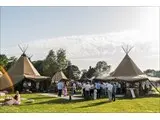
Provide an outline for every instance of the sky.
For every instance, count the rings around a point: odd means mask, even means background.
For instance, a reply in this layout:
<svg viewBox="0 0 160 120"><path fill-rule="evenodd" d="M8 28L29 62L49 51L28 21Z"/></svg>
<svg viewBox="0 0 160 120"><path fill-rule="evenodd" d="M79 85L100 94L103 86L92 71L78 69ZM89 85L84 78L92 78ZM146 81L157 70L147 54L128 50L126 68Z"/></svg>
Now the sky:
<svg viewBox="0 0 160 120"><path fill-rule="evenodd" d="M42 59L44 59L48 53L49 49L57 50L61 48L65 49L67 54L67 58L81 69L87 69L91 66L94 67L98 61L105 60L110 66L111 64L112 71L116 68L123 58L125 54L121 47L127 45L134 46L129 54L134 62L137 64L142 71L149 68L153 69L158 70L160 69L159 64L160 59L159 52L159 17L160 15L158 7L1 7L1 16L0 23L1 29L0 50L1 54L5 54L8 56L14 56L19 57L22 53L19 48L18 44L25 47L27 45L29 46L27 50L26 54L30 56L33 54L32 61Z"/></svg>

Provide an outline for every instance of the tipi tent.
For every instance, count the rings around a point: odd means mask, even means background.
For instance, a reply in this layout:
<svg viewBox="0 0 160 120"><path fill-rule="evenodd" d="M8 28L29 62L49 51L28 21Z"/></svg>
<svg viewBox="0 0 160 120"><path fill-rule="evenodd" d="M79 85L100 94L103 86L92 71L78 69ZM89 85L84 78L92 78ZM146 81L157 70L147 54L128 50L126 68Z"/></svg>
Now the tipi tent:
<svg viewBox="0 0 160 120"><path fill-rule="evenodd" d="M133 82L144 81L149 80L154 82L159 81L160 81L160 78L152 77L150 77L144 74L138 67L130 57L128 54L129 52L132 48L128 50L125 50L123 47L123 51L124 50L126 54L122 61L121 62L115 70L111 76L113 80L114 79L123 80L129 82Z"/></svg>
<svg viewBox="0 0 160 120"><path fill-rule="evenodd" d="M12 90L13 91L12 87L13 85L12 81L6 71L0 66L0 70L3 70L1 71L3 72L0 71L0 91L3 90Z"/></svg>
<svg viewBox="0 0 160 120"><path fill-rule="evenodd" d="M98 80L107 81L120 82L124 89L123 90L124 93L129 94L128 91L129 90L134 88L135 92L136 90L136 95L139 96L139 94L144 95L145 92L142 90L144 90L144 86L147 85L150 90L149 86L152 81L159 81L159 78L157 78L149 77L142 72L134 62L129 56L128 54L132 48L128 49L126 49L126 50L122 47L126 54L125 56L113 73L109 76L97 77L96 79Z"/></svg>
<svg viewBox="0 0 160 120"><path fill-rule="evenodd" d="M120 76L135 76L143 74L142 72L133 61L129 56L127 53L121 62L112 75L113 76L115 77Z"/></svg>
<svg viewBox="0 0 160 120"><path fill-rule="evenodd" d="M129 56L127 53L121 62L115 70L113 74L111 76L116 79L121 80L127 81L130 82L138 81L147 80L147 78L143 76L140 76L144 74L143 73L134 62Z"/></svg>
<svg viewBox="0 0 160 120"><path fill-rule="evenodd" d="M4 75L0 76L0 91L3 90L10 89L13 85L12 81L11 80L8 76L7 74L2 74Z"/></svg>
<svg viewBox="0 0 160 120"><path fill-rule="evenodd" d="M18 91L20 88L20 92L22 90L23 86L23 82L26 81L32 82L34 86L31 87L33 88L37 88L35 87L37 82L41 82L49 79L49 77L43 76L41 76L32 64L24 52L23 50L23 53L17 61L8 71L8 73L13 82L13 85L16 86L18 85L16 84L19 84ZM16 88L17 90L17 87Z"/></svg>
<svg viewBox="0 0 160 120"><path fill-rule="evenodd" d="M37 79L41 80L46 79L49 77L41 76L38 72L34 67L27 57L26 55L21 55L21 56L17 61L8 71L9 76L10 76L13 81L13 84L15 84L19 83L22 79L27 78L34 80L39 80Z"/></svg>
<svg viewBox="0 0 160 120"><path fill-rule="evenodd" d="M100 80L100 79L103 80L109 81L112 80L121 80L123 81L130 82L142 80L146 80L148 78L141 76L139 76L143 74L143 73L134 62L130 57L128 54L131 49L127 50L126 51L123 47L123 51L124 50L126 54L125 56L118 66L112 74L113 75L107 76L109 75L101 76L100 76L95 79Z"/></svg>
<svg viewBox="0 0 160 120"><path fill-rule="evenodd" d="M68 79L67 78L62 71L58 72L52 77L52 83L58 82L59 80L63 80L67 81Z"/></svg>
<svg viewBox="0 0 160 120"><path fill-rule="evenodd" d="M142 77L143 73L134 62L130 57L128 54L132 48L126 50L122 47L126 54L122 61L121 62L115 70L113 74L110 76L114 78L111 79L123 80L127 82L133 82L147 80L147 78L143 76Z"/></svg>
<svg viewBox="0 0 160 120"><path fill-rule="evenodd" d="M122 61L121 62L115 70L113 74L111 75L112 79L113 80L117 81L121 81L125 82L126 94L126 95L130 93L129 92L128 90L130 90L134 88L136 95L136 96L143 95L149 91L147 90L151 90L151 86L156 87L150 82L153 81L158 81L159 79L153 77L149 77L142 72L129 56L128 54L132 48L125 50L123 47L123 51L124 50L126 54ZM146 85L147 89L145 87Z"/></svg>

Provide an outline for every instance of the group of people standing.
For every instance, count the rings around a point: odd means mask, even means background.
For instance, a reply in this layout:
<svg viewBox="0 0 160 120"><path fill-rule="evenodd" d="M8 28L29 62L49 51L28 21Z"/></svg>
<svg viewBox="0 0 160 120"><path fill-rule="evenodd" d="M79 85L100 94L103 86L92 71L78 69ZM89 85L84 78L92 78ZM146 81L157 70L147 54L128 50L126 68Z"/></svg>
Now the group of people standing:
<svg viewBox="0 0 160 120"><path fill-rule="evenodd" d="M108 96L110 102L111 101L115 101L115 97L116 93L120 93L120 84L118 83L108 83L98 82L92 83L88 82L86 83L82 83L82 93L85 99L96 99L106 96Z"/></svg>
<svg viewBox="0 0 160 120"><path fill-rule="evenodd" d="M121 84L117 83L113 83L99 82L90 83L92 82L82 82L84 83L76 82L71 82L71 84L70 85L65 82L61 81L60 81L57 83L58 95L60 98L62 95L67 96L70 90L72 95L76 93L76 89L79 88L81 88L82 95L85 99L89 100L87 99L98 99L102 97L107 97L108 95L109 101L115 101L115 96L121 92ZM70 87L68 87L69 85ZM69 90L68 88L69 88L70 88ZM67 88L68 90L67 92Z"/></svg>
<svg viewBox="0 0 160 120"><path fill-rule="evenodd" d="M67 90L69 87L69 83L63 81L59 81L57 84L58 94L59 97L61 97L63 93L63 96L67 96L68 94L68 90ZM76 92L76 83L72 82L74 83L70 83L71 85L70 84L72 94L75 94Z"/></svg>
<svg viewBox="0 0 160 120"><path fill-rule="evenodd" d="M59 98L60 97L62 96L62 92L65 97L67 94L67 86L66 82L59 81L57 84L58 94Z"/></svg>

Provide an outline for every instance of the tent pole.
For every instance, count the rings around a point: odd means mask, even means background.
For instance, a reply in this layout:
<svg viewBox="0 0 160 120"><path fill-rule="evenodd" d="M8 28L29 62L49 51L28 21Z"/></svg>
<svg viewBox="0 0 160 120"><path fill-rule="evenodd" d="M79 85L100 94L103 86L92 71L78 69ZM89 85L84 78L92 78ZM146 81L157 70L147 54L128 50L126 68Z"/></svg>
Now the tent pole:
<svg viewBox="0 0 160 120"><path fill-rule="evenodd" d="M150 80L148 78L148 80L155 89L160 93L160 92Z"/></svg>

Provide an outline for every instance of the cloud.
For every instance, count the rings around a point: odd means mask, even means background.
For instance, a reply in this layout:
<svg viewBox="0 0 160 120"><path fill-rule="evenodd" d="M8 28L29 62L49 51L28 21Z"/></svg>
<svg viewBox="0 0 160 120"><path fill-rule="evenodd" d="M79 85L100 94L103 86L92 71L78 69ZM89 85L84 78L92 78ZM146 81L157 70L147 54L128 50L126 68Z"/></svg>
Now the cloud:
<svg viewBox="0 0 160 120"><path fill-rule="evenodd" d="M28 54L33 55L33 60L42 59L44 59L50 49L57 50L60 48L62 48L66 50L68 59L70 59L78 63L79 65L84 67L84 60L97 62L99 60L107 60L113 64L114 64L114 62L120 62L119 58L122 58L119 56L123 56L124 54L123 49L122 51L121 46L124 45L124 46L128 44L132 46L134 46L134 48L132 52L134 58L134 55L141 56L145 56L156 55L158 54L157 49L158 51L158 47L155 47L155 43L158 43L156 38L154 43L146 36L142 35L141 31L133 30L126 30L128 31L116 32L109 33L90 35L70 36L52 38L50 39L38 40L27 42L22 44L22 46L29 45L29 47L27 51ZM11 48L2 49L3 53L4 53L10 56L18 56L20 55L20 51L18 47L19 46L15 46ZM87 69L89 65L85 65ZM116 61L113 59L117 59L118 57L118 60Z"/></svg>

